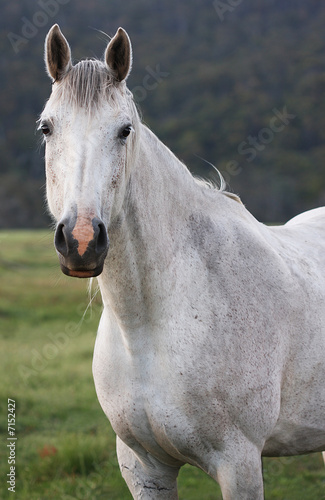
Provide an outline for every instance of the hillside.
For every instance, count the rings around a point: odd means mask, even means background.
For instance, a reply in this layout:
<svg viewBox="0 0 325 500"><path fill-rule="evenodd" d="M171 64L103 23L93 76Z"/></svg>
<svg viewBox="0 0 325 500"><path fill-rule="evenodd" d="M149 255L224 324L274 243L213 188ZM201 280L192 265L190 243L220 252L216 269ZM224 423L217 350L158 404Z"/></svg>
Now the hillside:
<svg viewBox="0 0 325 500"><path fill-rule="evenodd" d="M18 2L3 0L1 4L0 155L0 227L41 227L49 224L44 203L43 151L40 145L35 122L52 88L44 71L43 45L47 30L57 21L71 44L75 60L86 57L101 57L108 40L100 31L113 35L119 25L128 31L133 44L134 63L129 85L142 111L143 119L166 144L182 159L196 175L214 178L213 170L197 156L215 164L223 173L232 190L240 195L249 210L261 221L284 221L299 212L325 203L325 168L323 160L325 153L325 4L316 0L206 0L199 2L192 0L123 0L95 0L91 2L84 0L22 0Z"/></svg>

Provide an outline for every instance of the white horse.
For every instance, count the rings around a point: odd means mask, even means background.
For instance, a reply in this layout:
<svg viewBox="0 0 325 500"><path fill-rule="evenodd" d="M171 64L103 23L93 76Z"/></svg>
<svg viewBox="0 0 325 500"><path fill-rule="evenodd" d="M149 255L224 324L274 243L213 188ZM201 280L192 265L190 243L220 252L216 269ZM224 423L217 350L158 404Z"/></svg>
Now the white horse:
<svg viewBox="0 0 325 500"><path fill-rule="evenodd" d="M134 499L178 499L176 480L180 467L186 463L199 467L220 483L223 498L229 500L261 500L263 496L261 456L295 455L325 450L325 207L300 215L281 227L267 227L255 220L236 196L196 181L185 167L140 120L134 102L125 82L130 71L132 56L130 40L121 27L107 46L104 61L88 60L72 65L70 47L56 24L46 38L46 66L53 81L53 90L39 121L46 143L47 196L50 209L57 222L55 244L63 272L69 276L98 278L104 307L94 351L93 372L99 401L117 435L117 449L120 468Z"/></svg>

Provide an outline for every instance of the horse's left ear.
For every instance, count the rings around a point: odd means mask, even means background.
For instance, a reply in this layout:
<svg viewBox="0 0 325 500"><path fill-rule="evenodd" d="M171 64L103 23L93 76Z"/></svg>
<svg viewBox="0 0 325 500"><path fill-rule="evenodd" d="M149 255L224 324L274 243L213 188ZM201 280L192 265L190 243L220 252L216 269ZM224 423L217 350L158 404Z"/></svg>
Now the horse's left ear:
<svg viewBox="0 0 325 500"><path fill-rule="evenodd" d="M129 37L126 32L123 28L119 28L114 36L109 43L106 49L105 54L105 62L108 68L113 75L117 81L121 82L127 78L130 72L132 65L132 50L131 43Z"/></svg>

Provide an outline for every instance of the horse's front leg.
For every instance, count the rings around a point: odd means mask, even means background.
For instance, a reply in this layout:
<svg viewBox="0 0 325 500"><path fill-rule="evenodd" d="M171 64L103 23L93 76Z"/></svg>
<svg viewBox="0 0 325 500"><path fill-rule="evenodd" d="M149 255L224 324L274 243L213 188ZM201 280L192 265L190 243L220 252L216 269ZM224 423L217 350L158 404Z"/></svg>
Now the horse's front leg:
<svg viewBox="0 0 325 500"><path fill-rule="evenodd" d="M178 500L177 485L178 467L170 467L158 461L152 456L148 454L143 460L140 460L134 452L117 437L117 453L120 469L123 477L132 495L135 500Z"/></svg>
<svg viewBox="0 0 325 500"><path fill-rule="evenodd" d="M220 454L217 455L216 466L217 470L216 475L210 474L219 482L224 500L264 500L264 495L261 453L253 444L245 442L229 450L225 450Z"/></svg>

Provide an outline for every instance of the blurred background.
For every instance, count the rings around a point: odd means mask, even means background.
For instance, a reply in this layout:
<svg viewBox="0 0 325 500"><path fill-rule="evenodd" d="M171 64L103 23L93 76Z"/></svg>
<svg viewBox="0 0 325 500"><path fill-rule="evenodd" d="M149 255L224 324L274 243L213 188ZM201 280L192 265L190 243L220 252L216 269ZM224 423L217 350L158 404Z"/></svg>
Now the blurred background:
<svg viewBox="0 0 325 500"><path fill-rule="evenodd" d="M143 119L153 130L195 174L205 178L214 178L213 169L198 156L214 164L223 173L230 190L240 195L247 208L262 222L283 222L298 213L325 203L325 29L325 3L317 0L161 0L37 0L1 0L0 149L0 228L33 228L50 227L45 202L43 148L36 127L36 121L51 90L51 83L44 71L43 52L44 39L52 24L58 23L71 44L74 61L87 57L102 57L108 39L101 31L113 36L120 25L128 31L133 45L134 57L133 70L128 83L142 112Z"/></svg>

